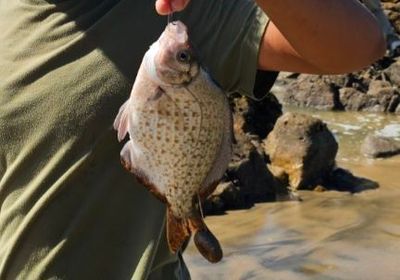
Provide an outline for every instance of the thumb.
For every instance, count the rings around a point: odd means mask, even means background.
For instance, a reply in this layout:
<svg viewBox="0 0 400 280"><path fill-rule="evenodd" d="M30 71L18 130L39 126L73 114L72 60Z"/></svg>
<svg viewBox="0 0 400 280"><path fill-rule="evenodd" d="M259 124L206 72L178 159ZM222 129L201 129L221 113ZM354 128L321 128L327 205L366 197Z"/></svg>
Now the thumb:
<svg viewBox="0 0 400 280"><path fill-rule="evenodd" d="M186 7L189 2L189 0L157 0L155 4L156 10L160 15L166 15L173 12L177 12L182 10Z"/></svg>

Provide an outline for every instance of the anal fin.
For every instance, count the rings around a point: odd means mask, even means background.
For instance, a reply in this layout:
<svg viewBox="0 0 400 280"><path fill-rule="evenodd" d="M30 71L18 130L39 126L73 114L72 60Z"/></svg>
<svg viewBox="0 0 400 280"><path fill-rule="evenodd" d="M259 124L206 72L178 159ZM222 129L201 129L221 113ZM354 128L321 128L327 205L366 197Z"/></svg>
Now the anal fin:
<svg viewBox="0 0 400 280"><path fill-rule="evenodd" d="M170 208L171 207L167 207L167 239L169 248L172 253L176 253L182 246L190 237L190 231L186 220L185 219L181 219L174 216Z"/></svg>

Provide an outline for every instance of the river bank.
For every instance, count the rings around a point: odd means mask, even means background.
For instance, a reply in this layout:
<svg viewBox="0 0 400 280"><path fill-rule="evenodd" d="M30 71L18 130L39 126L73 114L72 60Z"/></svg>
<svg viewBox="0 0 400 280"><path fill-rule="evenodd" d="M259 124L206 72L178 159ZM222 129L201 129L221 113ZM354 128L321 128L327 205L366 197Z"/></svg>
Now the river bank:
<svg viewBox="0 0 400 280"><path fill-rule="evenodd" d="M299 191L302 202L278 202L258 204L247 210L229 211L227 215L207 217L207 224L220 241L225 253L223 261L218 264L209 264L198 255L191 244L184 256L194 279L349 279L400 279L400 206L398 202L400 198L400 156L379 160L366 159L360 152L360 144L366 135L372 132L395 138L400 140L400 116L374 113L340 112L323 112L290 108L285 110L306 112L325 121L339 143L339 152L337 158L337 165L350 170L357 176L366 177L379 183L380 188L355 194L332 191L325 192Z"/></svg>

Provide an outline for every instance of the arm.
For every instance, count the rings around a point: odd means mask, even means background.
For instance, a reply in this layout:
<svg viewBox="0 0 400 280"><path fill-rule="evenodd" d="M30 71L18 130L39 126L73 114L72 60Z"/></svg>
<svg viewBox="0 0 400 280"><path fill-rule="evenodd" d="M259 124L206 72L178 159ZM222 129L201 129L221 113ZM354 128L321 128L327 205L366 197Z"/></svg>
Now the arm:
<svg viewBox="0 0 400 280"><path fill-rule="evenodd" d="M362 68L372 63L384 55L385 45L382 33L374 17L356 0L257 0L257 3L271 19L261 45L259 59L259 68L263 70L302 72L323 74L351 72ZM189 0L157 0L156 8L159 13L163 14L184 9Z"/></svg>
<svg viewBox="0 0 400 280"><path fill-rule="evenodd" d="M385 53L385 44L381 30L375 18L356 0L261 0L257 0L258 5L268 14L272 22L268 27L261 46L259 65L261 69L270 70L286 70L296 72L327 73L337 73L350 72L364 67L374 62Z"/></svg>

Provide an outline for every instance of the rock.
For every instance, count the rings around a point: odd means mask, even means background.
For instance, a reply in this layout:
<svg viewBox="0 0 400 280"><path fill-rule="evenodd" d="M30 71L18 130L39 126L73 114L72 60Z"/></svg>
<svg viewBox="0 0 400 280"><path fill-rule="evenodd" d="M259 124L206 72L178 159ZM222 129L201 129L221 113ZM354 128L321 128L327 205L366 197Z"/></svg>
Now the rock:
<svg viewBox="0 0 400 280"><path fill-rule="evenodd" d="M275 201L278 196L288 196L289 192L285 185L276 180L267 167L264 155L259 153L258 149L253 146L244 159L237 161L232 161L226 173L226 177L223 182L219 184L213 194L208 198L204 204L204 209L207 214L217 214L232 209L242 209L251 207L258 202Z"/></svg>
<svg viewBox="0 0 400 280"><path fill-rule="evenodd" d="M327 191L327 188L323 187L325 186L319 185L315 187L314 190L316 192L323 192Z"/></svg>
<svg viewBox="0 0 400 280"><path fill-rule="evenodd" d="M364 191L378 188L379 184L376 182L365 178L357 177L347 170L340 168L336 168L327 178L324 182L323 187L328 190L346 191L350 192L355 193Z"/></svg>
<svg viewBox="0 0 400 280"><path fill-rule="evenodd" d="M251 204L252 203L274 200L277 193L288 193L286 186L279 184L267 167L266 163L263 157L254 149L250 154L248 159L243 160L243 161L231 164L228 170L228 177L233 181L240 186L240 191L244 201Z"/></svg>
<svg viewBox="0 0 400 280"><path fill-rule="evenodd" d="M387 76L391 83L397 86L400 86L400 62L398 61L389 66L388 68L383 71L383 73Z"/></svg>
<svg viewBox="0 0 400 280"><path fill-rule="evenodd" d="M240 188L234 185L232 182L228 181L229 182L223 182L219 184L214 192L206 201L203 206L204 212L209 215L214 214L223 213L227 209L233 209L244 208L246 204L245 203L240 193Z"/></svg>
<svg viewBox="0 0 400 280"><path fill-rule="evenodd" d="M268 95L259 103L244 97L237 97L233 100L234 108L234 131L236 142L234 145L234 156L227 172L229 179L239 186L241 195L243 196L243 201L247 201L258 202L262 200L269 200L276 192L280 188L277 184L277 182L267 167L268 160L261 146L263 138L272 130L277 119L282 115L281 106L273 95Z"/></svg>
<svg viewBox="0 0 400 280"><path fill-rule="evenodd" d="M248 98L237 95L230 98L230 102L233 108L234 133L235 141L233 148L233 157L225 176L224 180L218 186L212 195L204 202L204 209L207 214L218 214L230 209L240 209L252 207L256 202L269 201L275 200L277 194L288 194L288 189L277 180L273 176L267 167L268 159L265 154L261 145L263 139L272 129L277 119L282 113L280 104L273 95L268 95L260 101L253 101Z"/></svg>
<svg viewBox="0 0 400 280"><path fill-rule="evenodd" d="M392 56L386 55L381 59L363 70L349 74L343 75L293 75L285 73L279 76L277 86L273 91L284 105L289 105L327 110L335 110L381 112L392 112L399 113L400 109L399 107L400 99L399 91L400 85L400 53L396 53ZM382 5L384 10L396 31L400 34L400 1L382 1Z"/></svg>
<svg viewBox="0 0 400 280"><path fill-rule="evenodd" d="M395 140L391 138L380 136L370 134L366 137L361 146L361 153L368 157L373 158L380 158L392 156L400 154L400 144Z"/></svg>
<svg viewBox="0 0 400 280"><path fill-rule="evenodd" d="M367 99L366 94L365 94L354 88L348 87L344 87L346 88L341 88L339 91L340 97L340 101L344 108L349 111L357 111L361 110L366 107Z"/></svg>
<svg viewBox="0 0 400 280"><path fill-rule="evenodd" d="M364 93L354 88L350 87L341 88L339 91L340 97L340 101L344 108L348 111L356 111L379 112L394 112L396 108L400 102L400 96L394 88L388 82L379 80L374 80L376 81L371 81L368 92Z"/></svg>
<svg viewBox="0 0 400 280"><path fill-rule="evenodd" d="M302 107L310 107L322 110L328 110L337 109L338 105L337 102L338 94L336 88L332 85L334 84L327 81L327 77L312 75L302 74L295 80L287 84L286 90L277 93L278 100L286 105L292 105Z"/></svg>
<svg viewBox="0 0 400 280"><path fill-rule="evenodd" d="M373 95L378 96L382 94L383 93L393 93L394 89L391 84L390 82L381 80L372 80L369 85L368 92L368 94L372 96Z"/></svg>
<svg viewBox="0 0 400 280"><path fill-rule="evenodd" d="M287 113L279 118L273 130L264 141L263 146L270 159L271 170L282 178L286 178L281 174L286 174L291 188L295 190L307 188L312 189L326 177L331 171L335 164L335 157L338 149L338 145L332 134L321 120L303 114L293 113Z"/></svg>
<svg viewBox="0 0 400 280"><path fill-rule="evenodd" d="M400 96L395 88L394 88L386 81L375 80L370 82L368 92L362 92L358 86L354 87L347 86L335 89L338 93L335 107L331 109L343 109L347 111L357 111L380 112L394 112L400 103ZM315 103L313 97L309 97L309 100L299 103L296 101L300 106L307 106L321 110L321 106ZM332 96L336 95L335 94L332 88Z"/></svg>
<svg viewBox="0 0 400 280"><path fill-rule="evenodd" d="M261 154L264 152L259 148L261 141L273 128L276 121L282 114L281 106L273 94L268 94L262 101L255 101L245 97L237 96L233 96L231 99L231 104L233 104L234 135L236 142L234 145L234 151L233 162L237 162L249 157L250 153L254 147L258 149Z"/></svg>
<svg viewBox="0 0 400 280"><path fill-rule="evenodd" d="M400 96L397 90L389 81L375 80L371 81L367 95L369 97L369 101L366 108L375 108L369 111L380 112L395 112L396 108L400 103Z"/></svg>
<svg viewBox="0 0 400 280"><path fill-rule="evenodd" d="M246 98L248 104L247 109L242 112L243 116L245 120L243 127L243 131L250 134L259 136L261 140L265 138L273 128L276 121L282 114L282 106L277 99L273 94L268 94L261 100L253 100Z"/></svg>
<svg viewBox="0 0 400 280"><path fill-rule="evenodd" d="M400 96L399 92L400 84L400 58L394 59L390 57L386 56L371 66L361 71L344 75L310 75L306 74L296 75L291 75L285 74L278 77L278 86L272 89L273 92L284 105L288 105L302 107L307 107L322 110L337 110L356 111L379 112L395 112L400 102Z"/></svg>

